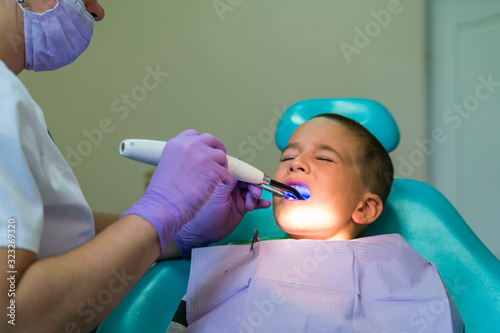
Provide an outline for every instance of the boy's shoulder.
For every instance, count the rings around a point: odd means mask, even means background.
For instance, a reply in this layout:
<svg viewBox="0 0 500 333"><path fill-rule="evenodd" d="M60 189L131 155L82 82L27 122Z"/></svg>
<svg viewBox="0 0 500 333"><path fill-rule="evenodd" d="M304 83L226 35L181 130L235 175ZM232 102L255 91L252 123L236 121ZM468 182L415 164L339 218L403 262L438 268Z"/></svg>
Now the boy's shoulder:
<svg viewBox="0 0 500 333"><path fill-rule="evenodd" d="M387 234L372 236L362 237L347 241L359 250L364 248L379 252L383 252L387 254L394 254L395 257L402 256L400 255L419 257L423 260L426 260L418 254L411 246L404 237L399 234Z"/></svg>
<svg viewBox="0 0 500 333"><path fill-rule="evenodd" d="M391 233L393 234L386 234L372 236L362 237L350 240L354 242L367 243L390 243L401 246L407 245L408 243L404 238L404 237L399 234L395 233Z"/></svg>

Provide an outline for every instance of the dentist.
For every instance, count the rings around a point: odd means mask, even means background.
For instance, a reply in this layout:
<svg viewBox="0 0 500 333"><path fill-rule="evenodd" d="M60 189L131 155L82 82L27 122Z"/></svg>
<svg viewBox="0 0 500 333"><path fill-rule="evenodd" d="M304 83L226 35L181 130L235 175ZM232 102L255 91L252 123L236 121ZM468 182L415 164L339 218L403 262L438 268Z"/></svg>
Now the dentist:
<svg viewBox="0 0 500 333"><path fill-rule="evenodd" d="M260 199L260 189L235 181L228 172L224 145L214 136L188 130L169 140L161 160L143 197L121 216L92 214L74 175L49 134L43 113L16 75L24 69L39 71L55 70L73 62L89 45L95 21L103 20L104 10L96 0L18 0L1 0L0 5L0 313L0 332L90 332L105 318L162 253L166 255L171 246L187 257L192 247L203 246L223 238L237 225L246 211L270 206L268 201Z"/></svg>

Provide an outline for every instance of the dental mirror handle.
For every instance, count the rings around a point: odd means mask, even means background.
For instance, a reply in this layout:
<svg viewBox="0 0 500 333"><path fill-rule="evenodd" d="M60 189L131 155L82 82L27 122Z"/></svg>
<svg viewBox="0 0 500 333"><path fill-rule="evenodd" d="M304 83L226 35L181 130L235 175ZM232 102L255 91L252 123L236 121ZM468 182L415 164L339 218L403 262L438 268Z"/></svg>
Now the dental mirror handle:
<svg viewBox="0 0 500 333"><path fill-rule="evenodd" d="M129 139L121 141L119 150L121 155L130 159L140 162L156 166L159 162L164 148L167 142L165 141L148 140L140 139ZM252 184L258 184L269 183L270 178L261 171L247 163L226 154L228 162L228 170L234 178Z"/></svg>

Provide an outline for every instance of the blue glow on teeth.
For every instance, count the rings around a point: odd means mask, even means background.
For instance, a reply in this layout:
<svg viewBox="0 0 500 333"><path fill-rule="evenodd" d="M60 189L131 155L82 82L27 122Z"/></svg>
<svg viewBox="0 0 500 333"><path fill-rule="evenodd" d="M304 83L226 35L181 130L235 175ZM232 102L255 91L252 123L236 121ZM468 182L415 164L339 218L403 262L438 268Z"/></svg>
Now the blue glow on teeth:
<svg viewBox="0 0 500 333"><path fill-rule="evenodd" d="M309 199L311 195L309 189L304 185L293 185L292 187L298 191L303 198L305 200ZM285 197L284 195L284 199L289 200L299 200L294 194L290 192L284 191Z"/></svg>
<svg viewBox="0 0 500 333"><path fill-rule="evenodd" d="M286 191L284 191L285 197L284 195L284 199L291 200L298 200L298 199L295 195L290 192Z"/></svg>

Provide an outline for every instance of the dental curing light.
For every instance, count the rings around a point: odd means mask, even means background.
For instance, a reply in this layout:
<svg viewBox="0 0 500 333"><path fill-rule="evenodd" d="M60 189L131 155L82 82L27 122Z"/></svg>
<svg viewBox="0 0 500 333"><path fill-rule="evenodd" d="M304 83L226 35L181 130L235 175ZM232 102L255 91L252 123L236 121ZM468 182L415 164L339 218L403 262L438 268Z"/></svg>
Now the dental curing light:
<svg viewBox="0 0 500 333"><path fill-rule="evenodd" d="M271 178L258 169L245 162L226 154L228 162L228 170L234 178L247 183L256 185L277 195L289 198L294 197L300 200L304 200L303 196L294 188L276 181ZM163 141L138 139L128 139L121 142L119 149L121 155L130 159L140 162L156 166L161 158L163 150L167 142Z"/></svg>

